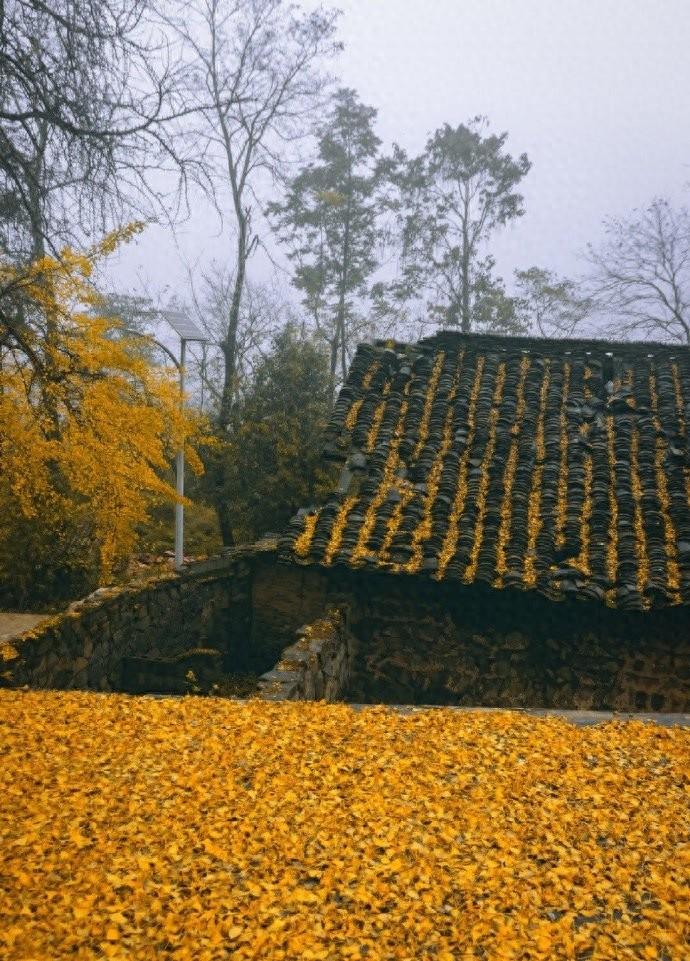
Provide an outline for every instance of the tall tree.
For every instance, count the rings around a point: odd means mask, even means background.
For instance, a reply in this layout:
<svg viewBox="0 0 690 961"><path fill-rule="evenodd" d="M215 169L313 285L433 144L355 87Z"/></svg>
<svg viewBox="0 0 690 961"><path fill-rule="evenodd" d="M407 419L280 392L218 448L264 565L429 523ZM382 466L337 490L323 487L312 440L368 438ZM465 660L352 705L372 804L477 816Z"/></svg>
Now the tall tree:
<svg viewBox="0 0 690 961"><path fill-rule="evenodd" d="M203 272L200 284L190 272L190 284L193 300L193 311L200 326L206 333L208 341L199 359L191 362L192 371L198 377L200 384L200 398L211 416L216 419L222 402L225 370L223 346L227 333L227 321L233 298L235 282L234 273L216 262ZM235 389L232 403L236 403L243 397L257 367L270 351L275 335L287 324L300 327L294 307L276 284L246 281L237 328Z"/></svg>
<svg viewBox="0 0 690 961"><path fill-rule="evenodd" d="M378 111L361 103L354 89L342 88L335 93L331 109L318 131L318 159L308 164L290 181L285 199L269 206L269 210L275 219L279 237L288 246L290 259L296 264L292 282L303 294L303 302L314 322L318 335L328 344L330 389L333 397L338 376L344 381L351 352L366 323L357 307L370 291L369 282L378 265L377 252L380 230L382 173L379 158L380 141L373 128Z"/></svg>
<svg viewBox="0 0 690 961"><path fill-rule="evenodd" d="M584 293L580 284L568 278L559 278L554 272L534 266L528 269L515 271L515 278L517 291L515 301L517 314L522 320L526 330L534 332L543 337L571 337L594 310L593 300Z"/></svg>
<svg viewBox="0 0 690 961"><path fill-rule="evenodd" d="M251 381L232 414L237 423L226 453L228 464L224 494L231 506L235 539L253 539L262 534L280 530L299 507L312 503L333 481L323 471L321 453L322 435L327 422L330 403L328 361L322 346L302 336L295 327L288 325L274 338L270 352L258 363Z"/></svg>
<svg viewBox="0 0 690 961"><path fill-rule="evenodd" d="M205 451L205 473L199 485L202 496L215 507L224 543L228 545L233 543L237 531L242 529L234 512L236 504L227 497L228 479L233 469L228 456L228 450L234 450L233 437L239 423L233 412L251 387L256 371L271 350L274 337L283 327L292 324L295 330L304 331L304 324L296 317L294 308L276 285L246 280L238 318L235 345L235 370L231 417L217 444ZM224 395L227 370L225 355L228 320L235 289L235 273L214 262L204 273L199 284L190 276L194 312L200 326L206 333L208 341L187 364L199 404L217 426Z"/></svg>
<svg viewBox="0 0 690 961"><path fill-rule="evenodd" d="M222 434L228 429L236 393L238 333L249 260L262 242L260 193L284 175L289 145L308 132L316 108L322 97L326 80L321 70L323 62L340 47L333 39L338 12L319 7L309 12L281 0L179 0L169 20L182 40L188 71L188 82L202 121L192 133L196 149L205 158L207 183L223 216L228 216L232 234L226 238L228 264L232 272L232 289L225 332L221 344L224 361L224 380L217 420Z"/></svg>
<svg viewBox="0 0 690 961"><path fill-rule="evenodd" d="M494 276L495 261L487 252L488 241L494 231L524 214L523 198L517 188L532 166L525 153L514 159L505 149L508 133L489 134L487 118L477 117L455 128L446 124L427 141L425 152L410 161L399 147L394 156L399 192L398 208L402 247L402 276L395 286L399 299L427 296L429 311L438 321L466 332L476 329L512 330L517 325L513 305L507 296L501 279Z"/></svg>
<svg viewBox="0 0 690 961"><path fill-rule="evenodd" d="M654 338L690 344L690 213L685 206L675 209L664 198L655 198L646 209L634 211L628 219L609 219L604 223L605 239L600 247L589 246L587 256L591 269L588 286L600 312L607 318L608 332L612 335L625 338Z"/></svg>
<svg viewBox="0 0 690 961"><path fill-rule="evenodd" d="M157 28L152 0L21 0L0 1L0 252L25 262L58 250L64 244L80 245L86 238L131 217L132 207L150 212L158 199L148 175L171 164L179 175L184 172L184 162L171 138L171 125L185 110L164 33Z"/></svg>

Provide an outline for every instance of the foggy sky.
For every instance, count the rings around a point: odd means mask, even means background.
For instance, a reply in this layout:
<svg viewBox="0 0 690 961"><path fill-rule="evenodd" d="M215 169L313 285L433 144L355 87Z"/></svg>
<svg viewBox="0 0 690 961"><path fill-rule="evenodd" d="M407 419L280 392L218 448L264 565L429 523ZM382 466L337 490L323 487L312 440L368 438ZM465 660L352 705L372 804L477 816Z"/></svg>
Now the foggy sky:
<svg viewBox="0 0 690 961"><path fill-rule="evenodd" d="M508 148L513 155L526 151L534 166L523 183L526 215L496 237L491 248L509 288L513 269L539 265L573 276L583 268L578 256L588 241L598 241L604 216L623 216L661 193L682 204L690 194L690 0L414 0L342 0L341 38L346 46L334 69L344 85L355 87L363 102L379 109L377 131L387 149L395 139L411 153L420 151L429 135L444 122L456 125L479 113L489 116L492 132L509 131ZM201 264L230 257L232 246L220 236L217 217L200 204L178 232L179 251L167 228L154 227L113 265L112 280L119 288L134 292L142 279L153 294L164 288L184 294L187 274L184 262ZM254 260L250 273L256 279L265 279L271 270L265 258Z"/></svg>

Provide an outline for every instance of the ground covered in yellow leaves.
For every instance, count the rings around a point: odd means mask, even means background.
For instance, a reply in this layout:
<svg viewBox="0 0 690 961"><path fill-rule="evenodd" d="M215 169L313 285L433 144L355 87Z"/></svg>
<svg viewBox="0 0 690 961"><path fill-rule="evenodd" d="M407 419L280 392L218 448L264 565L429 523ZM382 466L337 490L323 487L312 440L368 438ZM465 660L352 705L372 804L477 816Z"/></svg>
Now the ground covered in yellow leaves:
<svg viewBox="0 0 690 961"><path fill-rule="evenodd" d="M0 691L0 956L4 959L103 958L142 959L436 959L659 959L687 961L690 952L690 732L631 722L576 729L564 721L498 713L475 714L438 710L403 715L383 708L355 711L343 705L238 702L210 699L155 700L96 694Z"/></svg>

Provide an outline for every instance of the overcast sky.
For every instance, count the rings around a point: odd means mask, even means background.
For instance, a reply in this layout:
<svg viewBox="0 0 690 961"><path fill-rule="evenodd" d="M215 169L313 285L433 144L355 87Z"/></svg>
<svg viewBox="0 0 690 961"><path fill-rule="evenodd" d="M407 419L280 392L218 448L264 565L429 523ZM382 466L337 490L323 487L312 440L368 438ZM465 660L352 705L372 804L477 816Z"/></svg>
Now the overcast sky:
<svg viewBox="0 0 690 961"><path fill-rule="evenodd" d="M493 132L509 131L508 148L514 155L526 151L534 166L523 183L527 214L494 240L493 249L501 273L508 282L513 269L539 265L573 276L582 268L577 257L587 243L601 237L601 220L608 215L625 215L658 193L684 203L690 178L690 0L342 0L341 37L346 47L335 68L344 85L355 87L363 101L379 109L378 132L387 148L395 139L412 153L421 150L428 135L445 122L456 125L476 114L488 115ZM142 279L154 294L165 287L184 293L187 262L201 262L225 257L226 243L220 240L215 215L200 206L178 232L179 252L167 229L153 228L113 266L113 280L119 287L133 290ZM268 267L257 260L253 274L265 277Z"/></svg>

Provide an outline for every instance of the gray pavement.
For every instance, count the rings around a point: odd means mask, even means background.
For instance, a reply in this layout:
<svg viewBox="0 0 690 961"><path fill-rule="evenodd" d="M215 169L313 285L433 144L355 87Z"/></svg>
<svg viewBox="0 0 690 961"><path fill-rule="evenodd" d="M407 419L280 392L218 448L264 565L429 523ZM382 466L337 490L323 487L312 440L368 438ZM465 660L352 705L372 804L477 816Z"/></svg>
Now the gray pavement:
<svg viewBox="0 0 690 961"><path fill-rule="evenodd" d="M585 711L558 709L542 709L479 707L444 705L367 704L343 702L336 702L346 704L354 710L360 711L382 706L403 714L432 710L448 710L467 713L510 713L541 717L556 717L569 722L578 727L592 726L613 720L622 721L641 721L668 727L690 727L690 714L682 713L636 713L601 711ZM178 698L184 695L148 693L134 696L159 699ZM245 698L223 698L242 702Z"/></svg>
<svg viewBox="0 0 690 961"><path fill-rule="evenodd" d="M30 630L51 615L44 614L4 612L0 611L0 641L4 640L17 634Z"/></svg>
<svg viewBox="0 0 690 961"><path fill-rule="evenodd" d="M601 711L587 711L541 708L511 708L473 707L446 705L385 705L401 713L411 713L428 710L449 710L468 713L515 713L533 716L546 717L553 716L567 721L579 727L591 726L613 720L622 721L642 721L668 727L690 727L690 714L680 713L637 713ZM351 704L352 709L363 710L379 706L372 704Z"/></svg>

